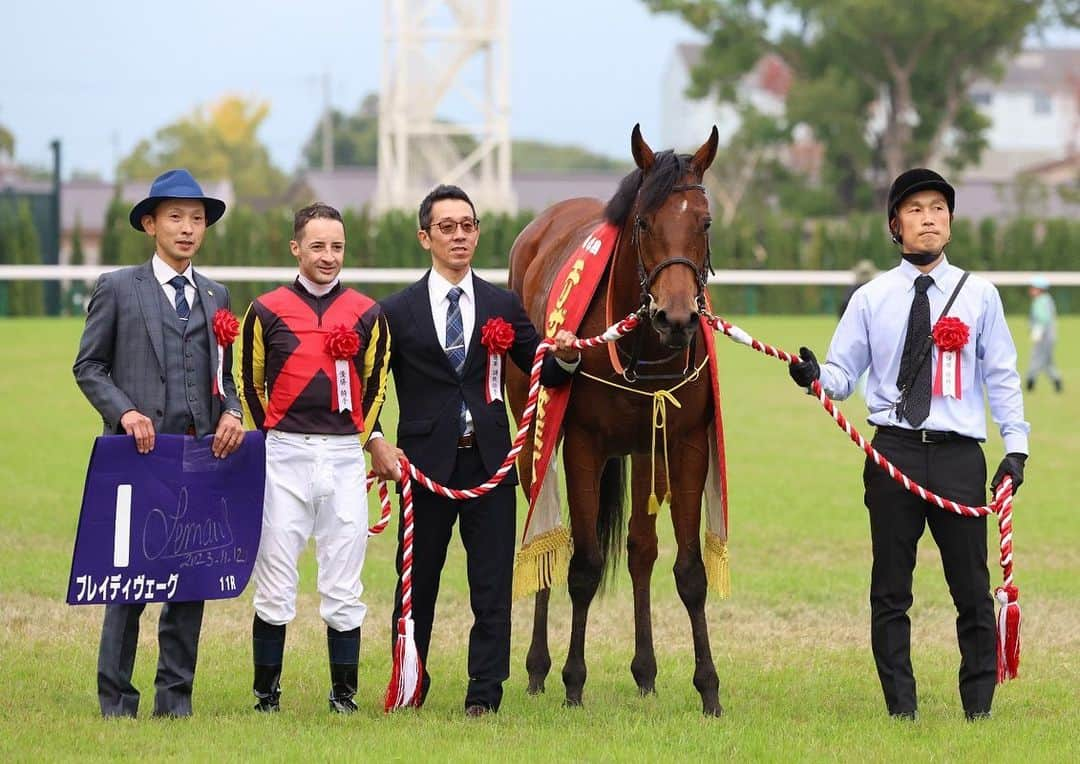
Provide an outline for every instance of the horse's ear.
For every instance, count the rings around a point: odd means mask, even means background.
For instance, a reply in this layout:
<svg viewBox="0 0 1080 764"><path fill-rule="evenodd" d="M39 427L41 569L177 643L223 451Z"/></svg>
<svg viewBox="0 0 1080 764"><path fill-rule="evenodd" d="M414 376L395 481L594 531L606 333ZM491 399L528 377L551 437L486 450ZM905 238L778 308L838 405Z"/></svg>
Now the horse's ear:
<svg viewBox="0 0 1080 764"><path fill-rule="evenodd" d="M715 159L718 145L718 130L714 124L709 138L697 151L693 156L691 161L691 165L698 175L703 175Z"/></svg>
<svg viewBox="0 0 1080 764"><path fill-rule="evenodd" d="M645 141L641 134L640 128L640 124L635 124L631 137L631 150L636 164L643 172L647 173L651 168L655 159L654 153Z"/></svg>

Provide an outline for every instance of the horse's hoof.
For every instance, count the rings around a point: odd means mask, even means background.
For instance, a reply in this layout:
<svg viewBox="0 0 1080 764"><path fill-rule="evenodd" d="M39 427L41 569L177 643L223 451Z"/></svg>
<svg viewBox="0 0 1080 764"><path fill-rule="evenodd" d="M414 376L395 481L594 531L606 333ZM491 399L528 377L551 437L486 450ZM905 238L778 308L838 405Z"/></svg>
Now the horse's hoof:
<svg viewBox="0 0 1080 764"><path fill-rule="evenodd" d="M707 704L703 705L703 713L705 716L716 717L721 717L723 713L723 707L718 703L713 704Z"/></svg>
<svg viewBox="0 0 1080 764"><path fill-rule="evenodd" d="M530 680L527 690L528 694L533 696L545 693L545 685L543 680Z"/></svg>
<svg viewBox="0 0 1080 764"><path fill-rule="evenodd" d="M576 699L567 697L563 702L563 706L567 708L580 708L584 705L581 698L576 698Z"/></svg>

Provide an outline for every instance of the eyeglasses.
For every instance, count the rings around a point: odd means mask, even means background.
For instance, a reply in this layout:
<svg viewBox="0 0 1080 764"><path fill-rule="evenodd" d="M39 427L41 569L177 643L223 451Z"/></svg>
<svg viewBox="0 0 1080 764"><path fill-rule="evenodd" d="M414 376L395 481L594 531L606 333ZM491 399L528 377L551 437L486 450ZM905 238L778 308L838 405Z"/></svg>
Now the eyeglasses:
<svg viewBox="0 0 1080 764"><path fill-rule="evenodd" d="M465 235L470 235L476 232L479 227L479 221L474 219L467 219L460 221L456 221L447 219L431 224L429 228L437 228L444 236L451 236L455 233L459 226Z"/></svg>

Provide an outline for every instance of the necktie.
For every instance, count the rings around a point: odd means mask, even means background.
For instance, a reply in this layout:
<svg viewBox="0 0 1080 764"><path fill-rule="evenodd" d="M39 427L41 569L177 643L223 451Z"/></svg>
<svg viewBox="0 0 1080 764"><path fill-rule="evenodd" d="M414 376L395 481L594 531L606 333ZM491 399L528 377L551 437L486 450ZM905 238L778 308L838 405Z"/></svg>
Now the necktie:
<svg viewBox="0 0 1080 764"><path fill-rule="evenodd" d="M190 314L190 307L186 297L185 288L188 283L187 279L183 276L177 275L169 280L169 284L175 289L175 309L178 317L184 321L188 321Z"/></svg>
<svg viewBox="0 0 1080 764"><path fill-rule="evenodd" d="M931 395L931 371L932 363L925 352L919 359L919 352L924 346L930 335L930 309L927 291L934 282L929 275L921 275L915 279L915 293L909 315L908 328L902 355L897 385L902 385L907 381L909 386L907 390L901 389L901 408L897 413L915 427L919 427L926 419L930 411ZM917 371L911 368L921 361Z"/></svg>
<svg viewBox="0 0 1080 764"><path fill-rule="evenodd" d="M466 356L463 329L463 322L459 302L463 289L455 286L448 291L447 296L449 303L446 319L445 346L445 352L456 373L460 378L464 368ZM463 398L459 414L459 434L464 434L466 427L466 406Z"/></svg>

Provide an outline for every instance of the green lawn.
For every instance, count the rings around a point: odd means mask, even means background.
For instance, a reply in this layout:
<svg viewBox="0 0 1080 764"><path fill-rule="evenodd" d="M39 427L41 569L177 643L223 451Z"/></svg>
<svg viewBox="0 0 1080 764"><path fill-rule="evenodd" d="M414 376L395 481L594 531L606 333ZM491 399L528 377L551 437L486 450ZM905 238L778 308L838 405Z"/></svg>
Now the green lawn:
<svg viewBox="0 0 1080 764"><path fill-rule="evenodd" d="M780 363L720 338L731 497L732 599L708 605L710 630L726 714L720 719L704 719L691 679L693 660L688 623L672 581L673 543L665 518L654 588L654 625L659 667L656 697L639 698L629 671L633 643L631 593L625 573L592 610L588 644L589 675L583 709L563 709L560 674L568 636L569 602L562 589L553 595L551 640L554 664L546 696L527 697L523 665L531 623L531 602L516 603L512 671L500 715L467 721L461 712L469 615L462 553L456 540L446 568L430 663L435 682L425 709L384 716L380 707L389 671L389 613L393 582L393 532L371 540L364 575L370 617L364 629L358 715L345 719L328 714L324 628L318 618L312 554L304 555L298 619L289 628L282 713L269 719L250 712L250 593L207 605L192 720L151 720L157 607L145 614L136 676L146 717L133 722L105 722L97 716L95 665L101 608L69 608L63 602L85 466L100 421L74 385L70 369L82 324L74 320L0 320L0 340L9 352L0 376L5 438L0 443L0 478L7 487L0 511L0 755L18 760L97 758L413 760L684 759L708 754L770 760L1078 760L1080 668L1080 515L1071 500L1079 458L1080 318L1062 320L1059 353L1067 392L1055 396L1044 382L1027 400L1033 452L1015 511L1016 574L1024 610L1024 648L1020 680L998 689L992 723L965 724L956 689L954 618L935 547L927 534L921 547L913 611L913 657L920 688L920 721L914 725L890 723L885 714L869 648L868 606L869 538L861 494L861 455L811 399L795 390ZM761 340L792 350L805 343L822 355L834 322L828 317L730 317ZM1026 364L1026 328L1019 316L1011 322ZM986 449L991 471L1001 456L1000 439L993 435ZM841 406L857 425L865 421L859 401Z"/></svg>

